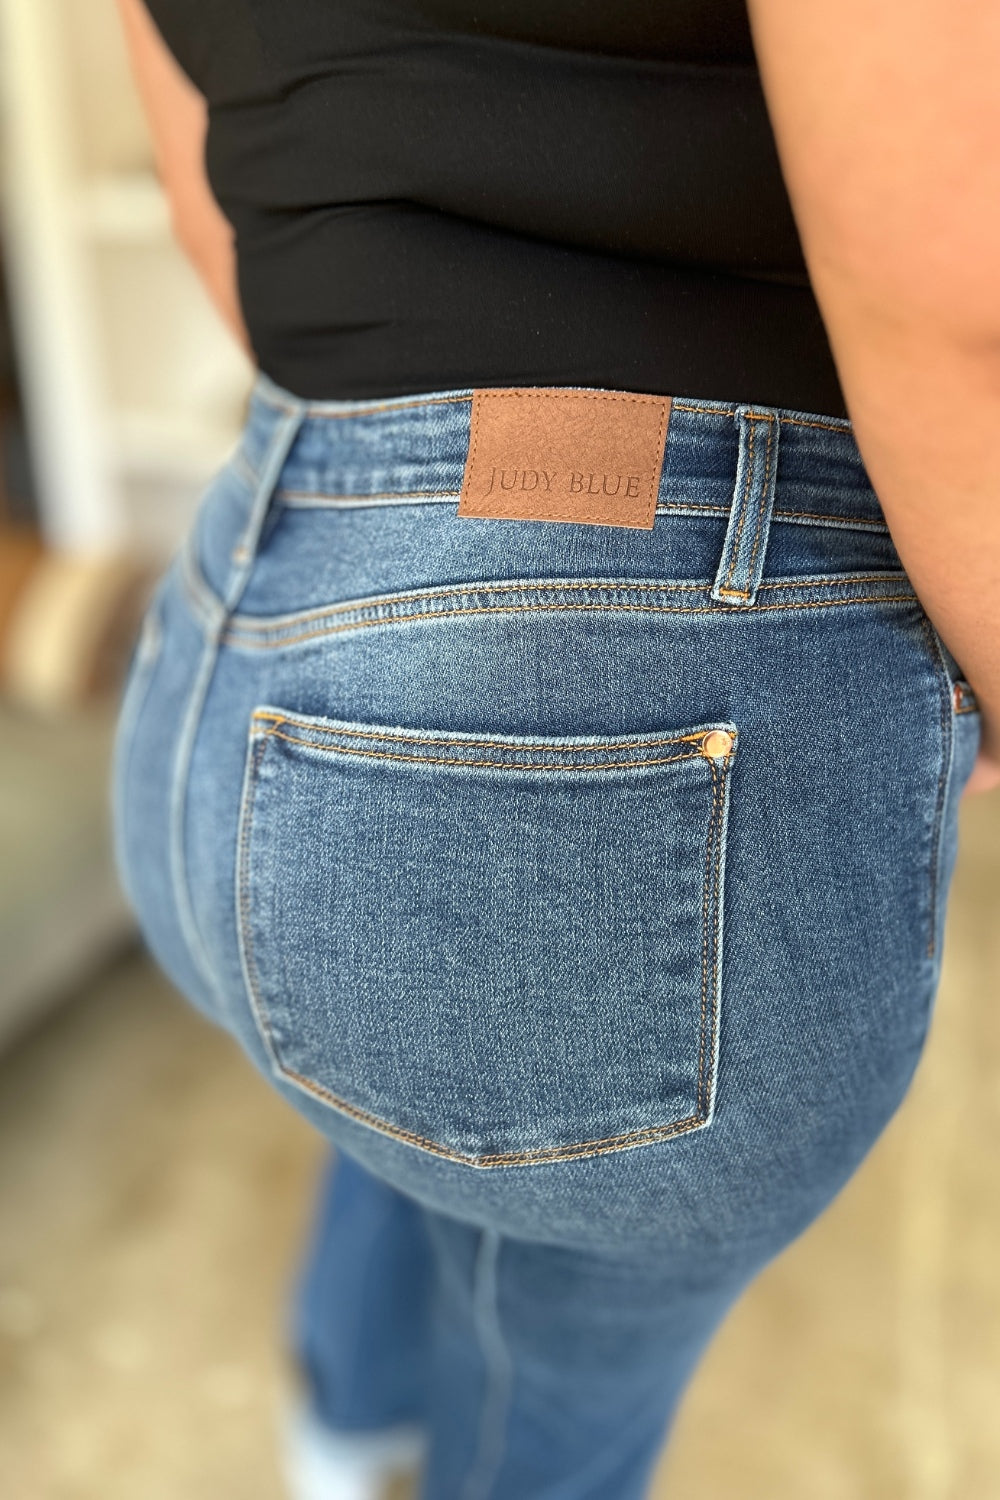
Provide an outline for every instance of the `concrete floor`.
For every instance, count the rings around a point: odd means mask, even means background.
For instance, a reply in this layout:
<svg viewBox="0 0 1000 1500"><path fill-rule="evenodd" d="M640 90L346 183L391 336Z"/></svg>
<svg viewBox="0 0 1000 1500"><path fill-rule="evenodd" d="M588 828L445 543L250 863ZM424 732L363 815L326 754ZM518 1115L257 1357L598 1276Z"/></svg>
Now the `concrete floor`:
<svg viewBox="0 0 1000 1500"><path fill-rule="evenodd" d="M229 1043L188 1011L141 953L131 953L0 1062L0 1493L7 1500L282 1500L273 1439L275 1404L282 1385L281 1301L323 1148L293 1112L267 1090ZM1000 1135L1000 795L965 803L962 849L949 914L944 976L928 1048L907 1102L834 1207L757 1281L719 1334L691 1387L654 1490L660 1500L951 1500L1000 1498L1000 1212L996 1172Z"/></svg>

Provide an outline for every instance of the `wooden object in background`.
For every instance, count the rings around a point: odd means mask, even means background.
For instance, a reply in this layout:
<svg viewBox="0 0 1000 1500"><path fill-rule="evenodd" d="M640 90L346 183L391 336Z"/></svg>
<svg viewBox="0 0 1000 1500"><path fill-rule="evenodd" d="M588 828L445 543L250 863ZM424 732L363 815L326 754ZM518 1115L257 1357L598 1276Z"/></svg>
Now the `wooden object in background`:
<svg viewBox="0 0 1000 1500"><path fill-rule="evenodd" d="M148 562L125 552L84 554L51 550L40 552L20 586L7 616L0 643L0 690L9 701L32 712L48 715L58 714L101 699L110 699L118 690L157 569Z"/></svg>
<svg viewBox="0 0 1000 1500"><path fill-rule="evenodd" d="M0 657L3 652L3 647L10 621L22 592L40 561L44 551L43 542L36 528L29 523L0 522Z"/></svg>
<svg viewBox="0 0 1000 1500"><path fill-rule="evenodd" d="M171 234L169 209L157 178L148 130L131 76L114 0L0 0L0 230L17 364L35 476L40 528L48 546L80 554L132 548L168 556L185 531L204 487L239 435L253 371L250 362L217 313L196 272Z"/></svg>

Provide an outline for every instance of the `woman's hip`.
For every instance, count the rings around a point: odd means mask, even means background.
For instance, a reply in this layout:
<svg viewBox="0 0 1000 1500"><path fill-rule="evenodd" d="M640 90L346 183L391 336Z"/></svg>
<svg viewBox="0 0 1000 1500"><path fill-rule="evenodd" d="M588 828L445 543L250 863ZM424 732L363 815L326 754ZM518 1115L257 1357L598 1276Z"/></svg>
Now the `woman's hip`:
<svg viewBox="0 0 1000 1500"><path fill-rule="evenodd" d="M210 488L156 601L159 634L134 669L115 770L119 842L132 895L152 949L186 994L233 1031L286 1096L350 1154L431 1207L523 1237L608 1248L663 1240L707 1263L770 1253L806 1223L842 1184L900 1101L923 1045L936 987L958 794L971 766L978 716L952 690L959 671L934 634L898 561L845 423L794 414L674 401L651 526L460 515L458 497L469 440L469 394L312 407L279 432L282 403L264 383L239 450Z"/></svg>

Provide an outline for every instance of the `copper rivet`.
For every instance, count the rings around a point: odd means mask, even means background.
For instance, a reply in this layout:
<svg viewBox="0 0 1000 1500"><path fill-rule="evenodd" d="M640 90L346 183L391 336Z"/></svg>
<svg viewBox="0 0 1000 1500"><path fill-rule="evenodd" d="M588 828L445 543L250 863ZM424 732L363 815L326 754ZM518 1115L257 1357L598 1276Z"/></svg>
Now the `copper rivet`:
<svg viewBox="0 0 1000 1500"><path fill-rule="evenodd" d="M729 732L718 730L710 732L703 737L701 748L703 754L709 758L715 758L727 756L732 749L733 737Z"/></svg>

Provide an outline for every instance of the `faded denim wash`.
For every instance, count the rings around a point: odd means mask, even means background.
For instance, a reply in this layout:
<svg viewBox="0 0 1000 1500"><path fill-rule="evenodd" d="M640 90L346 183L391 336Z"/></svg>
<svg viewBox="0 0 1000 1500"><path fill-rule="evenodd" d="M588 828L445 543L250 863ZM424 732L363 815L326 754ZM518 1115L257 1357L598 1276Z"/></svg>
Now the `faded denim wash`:
<svg viewBox="0 0 1000 1500"><path fill-rule="evenodd" d="M718 1323L746 1283L821 1212L857 1167L903 1098L925 1041L937 985L960 798L977 750L980 718L970 688L915 597L845 419L675 395L653 529L456 516L472 408L467 389L361 401L304 402L259 374L239 445L212 481L146 612L121 701L111 781L118 869L153 956L192 1003L235 1036L265 1077L339 1149L298 1302L296 1343L321 1420L356 1431L419 1420L430 1437L422 1500L640 1500L690 1374Z"/></svg>

